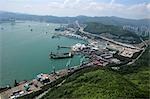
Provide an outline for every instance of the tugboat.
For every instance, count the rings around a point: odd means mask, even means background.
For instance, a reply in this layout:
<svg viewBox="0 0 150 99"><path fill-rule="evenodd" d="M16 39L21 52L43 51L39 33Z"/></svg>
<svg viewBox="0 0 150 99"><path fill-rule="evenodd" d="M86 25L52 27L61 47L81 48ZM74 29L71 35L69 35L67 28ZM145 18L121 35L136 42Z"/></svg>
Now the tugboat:
<svg viewBox="0 0 150 99"><path fill-rule="evenodd" d="M73 54L71 52L67 53L59 53L55 54L51 52L49 55L49 58L54 59L58 59L71 58L73 57Z"/></svg>

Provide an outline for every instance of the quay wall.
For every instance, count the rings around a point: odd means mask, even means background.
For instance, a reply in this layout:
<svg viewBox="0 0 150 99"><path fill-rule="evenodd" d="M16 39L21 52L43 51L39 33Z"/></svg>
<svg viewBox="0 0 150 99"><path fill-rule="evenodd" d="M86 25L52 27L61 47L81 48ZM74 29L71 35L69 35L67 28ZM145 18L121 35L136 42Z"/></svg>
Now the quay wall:
<svg viewBox="0 0 150 99"><path fill-rule="evenodd" d="M90 68L92 66L84 66L82 67L81 67L77 69L72 72L68 73L68 75L61 77L54 81L46 85L41 87L41 90L33 92L33 93L22 96L16 99L33 99L37 96L43 93L43 92L48 90L48 89L53 87L57 85L63 81L65 79L78 71L79 71L86 68Z"/></svg>

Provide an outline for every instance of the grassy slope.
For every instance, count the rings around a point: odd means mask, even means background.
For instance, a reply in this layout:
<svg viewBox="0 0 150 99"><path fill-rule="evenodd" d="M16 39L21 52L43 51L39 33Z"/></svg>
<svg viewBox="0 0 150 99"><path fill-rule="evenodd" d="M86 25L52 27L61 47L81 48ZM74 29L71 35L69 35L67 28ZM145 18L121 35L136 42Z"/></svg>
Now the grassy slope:
<svg viewBox="0 0 150 99"><path fill-rule="evenodd" d="M107 70L102 70L98 69L98 70L93 69L91 70L85 70L81 72L81 71L69 77L65 83L60 87L56 87L52 89L45 97L44 95L43 99L47 99L51 98L55 99L56 98L73 98L88 99L99 98L103 99L110 98L116 99L117 98L130 98L142 96L139 89L132 83L121 76L121 75L111 71Z"/></svg>
<svg viewBox="0 0 150 99"><path fill-rule="evenodd" d="M138 89L139 89L146 95L144 96L148 96L150 91L149 88L150 90L150 67L142 67L144 68L140 68L137 72L130 74L125 75L124 77L136 85Z"/></svg>

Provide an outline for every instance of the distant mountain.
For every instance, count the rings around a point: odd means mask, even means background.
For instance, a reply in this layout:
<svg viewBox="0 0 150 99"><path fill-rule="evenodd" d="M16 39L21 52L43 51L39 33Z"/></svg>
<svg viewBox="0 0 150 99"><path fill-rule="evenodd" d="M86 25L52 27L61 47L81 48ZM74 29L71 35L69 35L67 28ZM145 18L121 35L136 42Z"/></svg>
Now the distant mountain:
<svg viewBox="0 0 150 99"><path fill-rule="evenodd" d="M113 17L91 17L85 16L69 17L63 17L51 16L47 16L33 15L18 13L14 13L10 12L0 11L0 22L12 19L19 20L26 20L41 21L56 23L71 23L77 20L81 23L90 22L97 22L109 25L122 25L120 26L126 25L139 26L143 26L143 25L148 27L150 22L150 19L141 19L137 20L133 19L128 19L116 17L112 16Z"/></svg>

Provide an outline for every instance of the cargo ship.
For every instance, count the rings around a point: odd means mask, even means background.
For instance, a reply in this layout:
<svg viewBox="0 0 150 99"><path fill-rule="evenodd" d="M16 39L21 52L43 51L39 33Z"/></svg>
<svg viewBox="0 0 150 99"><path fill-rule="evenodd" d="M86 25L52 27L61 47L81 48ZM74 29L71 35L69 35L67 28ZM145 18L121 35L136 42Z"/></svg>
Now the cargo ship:
<svg viewBox="0 0 150 99"><path fill-rule="evenodd" d="M51 52L49 55L49 58L54 59L58 59L71 58L73 57L73 54L71 52L67 53L59 53L55 54Z"/></svg>

